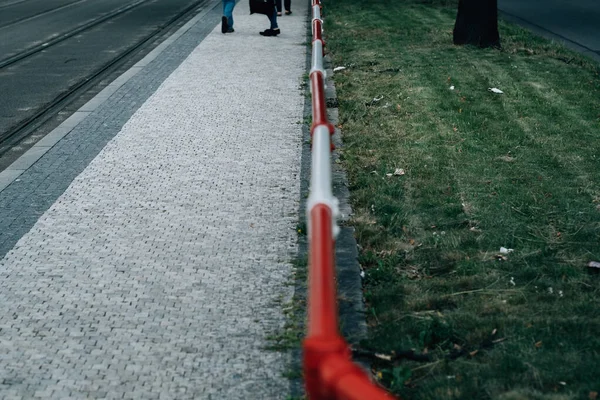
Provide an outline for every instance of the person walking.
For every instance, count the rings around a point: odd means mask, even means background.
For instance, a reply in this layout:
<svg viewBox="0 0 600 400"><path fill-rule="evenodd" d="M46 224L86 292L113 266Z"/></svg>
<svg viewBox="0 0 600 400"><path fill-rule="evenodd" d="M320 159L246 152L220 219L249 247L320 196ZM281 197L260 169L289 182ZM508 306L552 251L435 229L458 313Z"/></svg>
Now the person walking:
<svg viewBox="0 0 600 400"><path fill-rule="evenodd" d="M292 13L291 8L291 0L284 0L283 3L285 7L285 13L286 15L290 15ZM277 15L280 16L282 15L282 0L276 0L277 11Z"/></svg>
<svg viewBox="0 0 600 400"><path fill-rule="evenodd" d="M223 14L222 19L221 30L223 34L228 33L234 33L233 22L234 24L233 15L233 10L236 4L236 0L222 0L223 6Z"/></svg>

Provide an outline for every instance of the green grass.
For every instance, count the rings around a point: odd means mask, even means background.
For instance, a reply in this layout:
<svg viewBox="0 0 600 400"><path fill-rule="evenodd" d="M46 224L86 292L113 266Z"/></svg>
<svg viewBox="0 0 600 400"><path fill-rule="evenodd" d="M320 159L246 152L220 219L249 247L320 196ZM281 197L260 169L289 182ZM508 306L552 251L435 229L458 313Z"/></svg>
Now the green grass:
<svg viewBox="0 0 600 400"><path fill-rule="evenodd" d="M283 327L272 334L267 336L268 345L265 349L276 351L281 351L298 350L301 346L301 341L304 334L304 316L306 309L306 305L302 296L295 296L290 302L282 305L286 321ZM290 285L296 286L296 290L304 290L305 283L307 278L307 257L293 259L292 263L294 267L294 275L290 282Z"/></svg>
<svg viewBox="0 0 600 400"><path fill-rule="evenodd" d="M374 364L381 382L407 399L587 399L591 392L600 391L600 275L589 274L585 264L600 258L600 66L515 26L500 23L503 50L452 46L452 29L456 12L454 1L382 0L342 0L324 3L325 31L328 51L335 65L347 68L335 75L344 143L342 158L350 178L356 233L361 249L361 264L366 270L365 290L371 335L364 345L382 352L413 349L431 355L429 363L408 361ZM405 176L386 176L397 168L405 169ZM493 86L505 92L500 95L487 91ZM515 249L500 256L500 247ZM459 350L463 356L451 357Z"/></svg>

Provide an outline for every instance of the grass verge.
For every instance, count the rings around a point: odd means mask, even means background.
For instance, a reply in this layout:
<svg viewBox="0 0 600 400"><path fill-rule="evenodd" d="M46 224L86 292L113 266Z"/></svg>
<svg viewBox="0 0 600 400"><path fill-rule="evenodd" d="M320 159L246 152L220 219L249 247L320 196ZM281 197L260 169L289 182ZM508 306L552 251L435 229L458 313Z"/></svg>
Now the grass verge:
<svg viewBox="0 0 600 400"><path fill-rule="evenodd" d="M423 361L375 362L377 376L389 388L408 399L592 399L600 389L600 275L591 274L587 263L600 260L600 78L598 65L515 26L501 23L502 51L452 46L452 30L457 3L439 0L343 0L324 3L326 42L335 66L347 67L334 75L344 138L343 161L350 178L356 232L366 276L364 293L368 306L370 337L363 345L382 352L414 350ZM490 92L493 87L503 90L503 95Z"/></svg>

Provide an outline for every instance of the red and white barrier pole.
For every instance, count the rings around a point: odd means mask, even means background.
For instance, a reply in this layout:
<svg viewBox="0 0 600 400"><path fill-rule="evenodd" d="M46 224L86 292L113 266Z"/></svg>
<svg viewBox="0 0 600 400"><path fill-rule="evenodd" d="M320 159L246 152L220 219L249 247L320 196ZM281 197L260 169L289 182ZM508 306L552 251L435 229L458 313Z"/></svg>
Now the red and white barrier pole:
<svg viewBox="0 0 600 400"><path fill-rule="evenodd" d="M310 74L310 85L312 96L312 107L313 123L311 127L312 152L310 194L307 203L307 217L309 241L309 269L308 334L303 343L303 364L306 389L309 399L314 400L389 400L394 398L369 379L368 374L351 362L351 353L349 347L339 333L335 270L335 239L339 231L336 221L339 213L338 200L333 196L332 187L331 157L332 145L331 136L334 132L334 127L328 121L324 87L325 72L323 66L324 45L322 38L321 6L319 0L312 0L313 19L312 64Z"/></svg>

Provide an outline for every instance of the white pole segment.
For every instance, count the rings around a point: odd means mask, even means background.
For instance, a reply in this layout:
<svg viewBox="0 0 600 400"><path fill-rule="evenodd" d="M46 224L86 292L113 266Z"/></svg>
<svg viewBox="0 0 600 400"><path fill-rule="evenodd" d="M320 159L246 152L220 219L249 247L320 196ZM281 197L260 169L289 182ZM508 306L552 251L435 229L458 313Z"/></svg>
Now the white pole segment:
<svg viewBox="0 0 600 400"><path fill-rule="evenodd" d="M325 72L323 66L323 44L321 40L314 40L312 48L312 67L310 73L317 71L321 71L325 77Z"/></svg>
<svg viewBox="0 0 600 400"><path fill-rule="evenodd" d="M339 228L336 222L339 215L339 202L332 194L331 152L330 132L326 125L320 125L314 128L312 139L312 163L310 193L307 203L307 209L306 213L310 232L310 215L313 207L318 204L326 204L332 211L332 231L335 239L339 232Z"/></svg>
<svg viewBox="0 0 600 400"><path fill-rule="evenodd" d="M313 21L316 19L321 19L321 10L319 5L316 5L312 7L313 13Z"/></svg>

